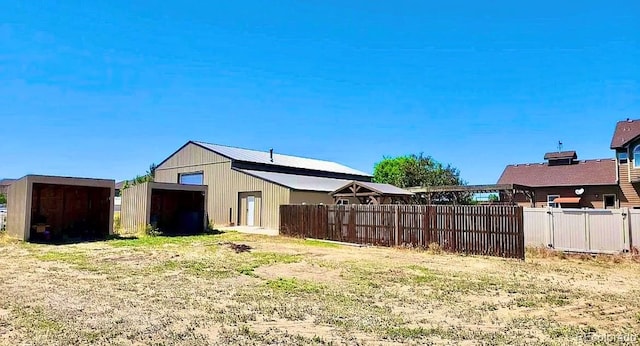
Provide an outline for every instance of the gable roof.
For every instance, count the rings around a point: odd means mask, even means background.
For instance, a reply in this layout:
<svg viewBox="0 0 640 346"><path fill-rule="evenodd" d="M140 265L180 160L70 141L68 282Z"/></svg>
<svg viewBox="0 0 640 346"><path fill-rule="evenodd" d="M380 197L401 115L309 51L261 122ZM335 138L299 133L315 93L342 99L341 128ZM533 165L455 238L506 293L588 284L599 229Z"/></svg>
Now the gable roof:
<svg viewBox="0 0 640 346"><path fill-rule="evenodd" d="M395 186L390 184L382 183L377 183L357 181L352 181L336 189L332 194L340 193L340 191L347 189L355 184L377 193L381 195L391 195L406 196L410 196L414 195L414 193L404 189Z"/></svg>
<svg viewBox="0 0 640 346"><path fill-rule="evenodd" d="M547 160L554 160L569 159L573 159L573 160L577 159L577 155L576 151L563 151L559 152L550 152L545 154L544 159Z"/></svg>
<svg viewBox="0 0 640 346"><path fill-rule="evenodd" d="M497 183L499 184L517 184L532 187L576 186L603 185L617 185L616 168L616 163L614 159L601 159L599 160L590 160L580 161L571 165L549 165L546 163L541 163L510 165L506 167Z"/></svg>
<svg viewBox="0 0 640 346"><path fill-rule="evenodd" d="M616 126L612 140L611 145L611 149L620 149L626 147L628 143L640 136L640 120L626 120L624 121L619 121Z"/></svg>
<svg viewBox="0 0 640 346"><path fill-rule="evenodd" d="M271 160L270 153L261 151L239 148L203 142L193 141L193 143L201 147L219 154L233 160L255 163L273 166L279 166L303 169L347 174L367 177L371 177L370 174L360 171L351 168L335 162L306 158L294 156L275 153L273 155L273 161Z"/></svg>

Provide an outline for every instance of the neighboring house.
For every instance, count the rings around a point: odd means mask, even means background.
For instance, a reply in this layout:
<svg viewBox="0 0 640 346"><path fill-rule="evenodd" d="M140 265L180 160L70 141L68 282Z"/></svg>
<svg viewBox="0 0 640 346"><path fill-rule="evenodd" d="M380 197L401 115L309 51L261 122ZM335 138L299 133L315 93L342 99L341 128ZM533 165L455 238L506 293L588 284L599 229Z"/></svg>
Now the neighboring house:
<svg viewBox="0 0 640 346"><path fill-rule="evenodd" d="M3 179L1 180L0 181L0 194L4 194L6 196L8 192L8 187L16 180L14 179Z"/></svg>
<svg viewBox="0 0 640 346"><path fill-rule="evenodd" d="M579 161L575 152L571 151L548 153L545 156L546 163L517 164L507 166L497 184L517 184L530 187L534 194L533 201L522 195L516 195L516 202L522 206L543 207L550 206L555 207L586 208L617 208L621 207L640 208L640 120L628 120L617 122L610 147L615 151L615 159L609 158Z"/></svg>
<svg viewBox="0 0 640 346"><path fill-rule="evenodd" d="M616 162L612 159L585 160L578 161L576 152L560 152L545 154L546 163L538 163L507 165L497 184L515 184L529 187L533 193L533 201L521 194L514 196L516 204L528 207L561 207L579 208L583 207L594 208L615 208L619 206L618 197L620 193L616 178Z"/></svg>
<svg viewBox="0 0 640 346"><path fill-rule="evenodd" d="M256 226L275 229L279 228L279 206L283 204L333 204L335 199L328 194L352 181L371 182L371 175L334 162L325 161L279 154L238 148L201 142L189 141L160 164L155 171L155 182L208 185L208 212L209 223L217 226L228 225Z"/></svg>
<svg viewBox="0 0 640 346"><path fill-rule="evenodd" d="M616 173L621 191L621 199L627 200L623 206L634 207L640 207L640 120L628 120L618 122L616 126L610 147L616 152Z"/></svg>

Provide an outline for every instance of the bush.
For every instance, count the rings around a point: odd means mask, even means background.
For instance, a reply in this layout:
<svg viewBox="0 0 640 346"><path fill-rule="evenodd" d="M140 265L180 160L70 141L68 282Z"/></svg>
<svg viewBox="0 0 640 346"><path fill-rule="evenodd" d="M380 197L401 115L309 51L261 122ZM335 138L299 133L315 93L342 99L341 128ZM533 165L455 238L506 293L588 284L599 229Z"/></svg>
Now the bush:
<svg viewBox="0 0 640 346"><path fill-rule="evenodd" d="M434 242L429 244L428 249L429 252L434 254L438 254L442 253L442 249L439 243Z"/></svg>
<svg viewBox="0 0 640 346"><path fill-rule="evenodd" d="M151 237L159 236L162 234L160 230L156 227L154 227L154 226L150 224L146 226L144 233L147 236L153 236Z"/></svg>

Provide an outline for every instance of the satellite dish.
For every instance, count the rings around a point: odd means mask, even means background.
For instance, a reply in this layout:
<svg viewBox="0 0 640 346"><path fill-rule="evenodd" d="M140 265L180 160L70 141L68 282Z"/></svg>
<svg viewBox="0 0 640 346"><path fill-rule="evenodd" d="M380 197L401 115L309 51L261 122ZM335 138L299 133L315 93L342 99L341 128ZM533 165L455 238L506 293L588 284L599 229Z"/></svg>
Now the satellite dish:
<svg viewBox="0 0 640 346"><path fill-rule="evenodd" d="M584 188L580 188L575 190L575 194L578 196L580 196L585 192Z"/></svg>

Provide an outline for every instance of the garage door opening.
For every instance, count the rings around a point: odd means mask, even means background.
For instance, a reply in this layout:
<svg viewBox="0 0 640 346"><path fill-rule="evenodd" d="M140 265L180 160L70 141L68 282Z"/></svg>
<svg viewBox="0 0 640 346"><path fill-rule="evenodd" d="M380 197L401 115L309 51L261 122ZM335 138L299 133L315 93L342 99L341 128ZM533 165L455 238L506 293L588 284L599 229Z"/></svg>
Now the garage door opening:
<svg viewBox="0 0 640 346"><path fill-rule="evenodd" d="M11 185L9 193L8 215L9 219L8 226L10 235L26 240L37 242L65 243L103 239L112 233L113 215L113 205L112 201L115 182L110 180L39 176L26 176Z"/></svg>
<svg viewBox="0 0 640 346"><path fill-rule="evenodd" d="M204 194L199 191L187 191L173 190L153 189L151 199L150 223L153 228L159 230L162 234L169 235L198 234L204 231Z"/></svg>
<svg viewBox="0 0 640 346"><path fill-rule="evenodd" d="M208 222L206 213L207 191L207 185L193 185L151 182L130 186L122 191L121 212L121 224L125 233L136 234L145 233L151 230L158 231L164 235L185 235L201 233L205 231Z"/></svg>
<svg viewBox="0 0 640 346"><path fill-rule="evenodd" d="M82 241L106 238L109 234L110 197L111 191L107 188L46 184L35 183L32 190L31 230L30 239L34 241Z"/></svg>

